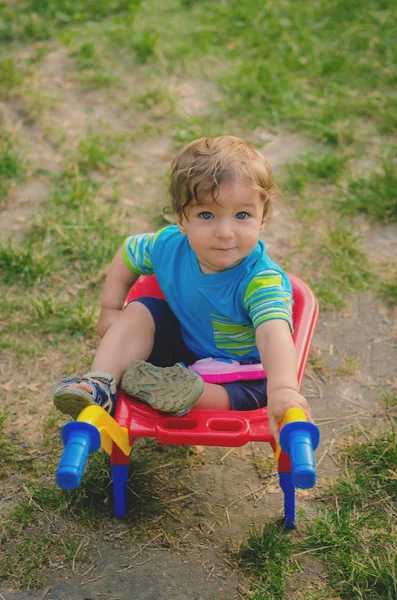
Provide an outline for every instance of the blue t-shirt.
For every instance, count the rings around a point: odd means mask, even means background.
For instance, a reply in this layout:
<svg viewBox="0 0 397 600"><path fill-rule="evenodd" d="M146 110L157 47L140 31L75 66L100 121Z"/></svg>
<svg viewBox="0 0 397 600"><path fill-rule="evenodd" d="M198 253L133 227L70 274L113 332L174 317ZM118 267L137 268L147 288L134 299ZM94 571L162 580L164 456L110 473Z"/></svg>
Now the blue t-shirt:
<svg viewBox="0 0 397 600"><path fill-rule="evenodd" d="M252 253L236 266L215 274L202 274L196 255L190 247L187 237L181 234L176 226L172 225L154 233L134 235L126 239L123 245L123 257L128 267L134 272L141 275L155 275L167 302L181 324L182 335L187 348L200 358L231 358L244 363L261 361L255 341L255 328L263 322L274 319L282 319L287 321L292 332L292 289L286 274L268 256L263 242L259 240Z"/></svg>

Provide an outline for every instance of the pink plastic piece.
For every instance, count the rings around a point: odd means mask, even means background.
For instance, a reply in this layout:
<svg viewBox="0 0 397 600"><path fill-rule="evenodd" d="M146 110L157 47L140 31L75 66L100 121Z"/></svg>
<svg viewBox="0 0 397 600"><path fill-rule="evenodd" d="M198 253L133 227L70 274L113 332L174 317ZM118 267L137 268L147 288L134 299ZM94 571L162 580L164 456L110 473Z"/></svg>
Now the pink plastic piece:
<svg viewBox="0 0 397 600"><path fill-rule="evenodd" d="M265 376L261 363L249 364L242 365L238 361L230 359L217 359L207 358L198 361L188 367L191 370L199 374L205 382L214 383L218 383L231 382L239 380L263 379Z"/></svg>

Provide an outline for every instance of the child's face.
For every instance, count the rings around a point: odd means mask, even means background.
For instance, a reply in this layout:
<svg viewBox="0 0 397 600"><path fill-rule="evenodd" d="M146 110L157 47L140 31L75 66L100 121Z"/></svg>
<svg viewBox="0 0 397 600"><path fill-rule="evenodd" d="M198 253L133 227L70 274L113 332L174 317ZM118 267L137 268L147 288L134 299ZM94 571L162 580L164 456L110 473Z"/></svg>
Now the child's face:
<svg viewBox="0 0 397 600"><path fill-rule="evenodd" d="M192 248L196 255L202 272L207 274L220 272L234 267L253 251L264 227L263 214L263 203L260 197L260 193L241 181L237 181L224 184L220 187L218 196L215 202L210 195L202 199L200 204L193 202L187 207L187 218L183 216L178 222L178 226L181 232L186 235Z"/></svg>

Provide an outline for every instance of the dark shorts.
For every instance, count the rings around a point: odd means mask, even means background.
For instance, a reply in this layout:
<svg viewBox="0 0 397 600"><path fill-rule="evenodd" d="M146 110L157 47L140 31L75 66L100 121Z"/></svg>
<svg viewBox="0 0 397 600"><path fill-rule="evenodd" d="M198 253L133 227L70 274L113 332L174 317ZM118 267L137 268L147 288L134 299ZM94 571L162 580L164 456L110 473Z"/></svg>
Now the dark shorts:
<svg viewBox="0 0 397 600"><path fill-rule="evenodd" d="M147 307L153 318L155 325L155 334L153 351L147 360L154 365L162 367L171 366L178 362L183 362L187 367L197 361L198 357L188 350L182 338L179 322L165 300L147 296L145 296L132 301L142 303ZM219 384L225 388L228 394L232 410L239 411L250 411L267 406L266 379L260 380L246 380Z"/></svg>

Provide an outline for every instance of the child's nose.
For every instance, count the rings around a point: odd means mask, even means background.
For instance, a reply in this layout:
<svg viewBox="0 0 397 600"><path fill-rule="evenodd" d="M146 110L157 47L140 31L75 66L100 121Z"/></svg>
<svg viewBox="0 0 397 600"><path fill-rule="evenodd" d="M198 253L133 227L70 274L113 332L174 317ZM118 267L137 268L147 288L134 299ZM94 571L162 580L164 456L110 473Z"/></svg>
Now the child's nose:
<svg viewBox="0 0 397 600"><path fill-rule="evenodd" d="M217 227L216 234L215 232L216 237L224 239L227 239L233 236L233 228L231 223L227 220L223 220L218 222Z"/></svg>

